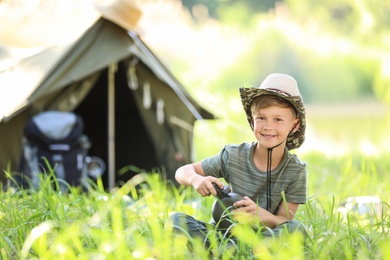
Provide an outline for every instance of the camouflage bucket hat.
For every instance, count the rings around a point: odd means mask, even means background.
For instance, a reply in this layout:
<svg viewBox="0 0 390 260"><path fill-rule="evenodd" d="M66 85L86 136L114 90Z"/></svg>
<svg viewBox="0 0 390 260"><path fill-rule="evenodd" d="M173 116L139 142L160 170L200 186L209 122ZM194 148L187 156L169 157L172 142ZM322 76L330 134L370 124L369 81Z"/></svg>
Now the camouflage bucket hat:
<svg viewBox="0 0 390 260"><path fill-rule="evenodd" d="M287 101L293 105L297 112L300 124L299 129L295 132L290 134L287 139L286 145L289 151L290 150L298 148L303 144L305 138L306 120L306 114L304 104L295 79L289 75L278 73L273 73L268 76L258 88L240 88L239 90L243 106L246 113L248 121L253 131L251 109L251 105L254 99L260 96L267 95L275 95Z"/></svg>

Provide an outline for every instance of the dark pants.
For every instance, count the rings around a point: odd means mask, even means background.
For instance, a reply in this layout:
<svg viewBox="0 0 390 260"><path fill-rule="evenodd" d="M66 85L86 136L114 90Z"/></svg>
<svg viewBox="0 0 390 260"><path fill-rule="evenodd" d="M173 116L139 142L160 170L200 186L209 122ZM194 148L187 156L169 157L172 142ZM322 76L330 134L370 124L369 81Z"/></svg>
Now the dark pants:
<svg viewBox="0 0 390 260"><path fill-rule="evenodd" d="M192 238L197 238L201 239L207 247L209 243L207 239L207 235L209 231L216 227L212 224L197 220L191 216L183 213L177 212L170 215L170 221L173 223L174 231L179 233L183 233ZM262 235L266 237L274 236L278 236L284 232L290 233L295 231L299 231L304 232L304 227L299 221L295 220L291 220L281 224L273 229L266 228L262 231Z"/></svg>
<svg viewBox="0 0 390 260"><path fill-rule="evenodd" d="M173 225L174 231L175 233L184 234L186 235L190 238L195 238L199 239L203 241L204 245L208 246L208 242L206 238L207 234L210 230L214 229L214 226L211 224L197 220L191 216L183 213L177 212L174 213L170 215L170 220Z"/></svg>

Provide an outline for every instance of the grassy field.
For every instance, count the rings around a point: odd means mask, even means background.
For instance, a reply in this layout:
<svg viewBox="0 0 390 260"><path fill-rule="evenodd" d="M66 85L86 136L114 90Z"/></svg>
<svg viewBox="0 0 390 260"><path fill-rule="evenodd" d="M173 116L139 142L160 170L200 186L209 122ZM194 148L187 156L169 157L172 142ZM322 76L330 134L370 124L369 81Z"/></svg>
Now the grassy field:
<svg viewBox="0 0 390 260"><path fill-rule="evenodd" d="M206 251L199 242L194 241L194 250L190 250L184 245L191 239L183 236L174 236L168 220L169 214L174 211L185 212L208 222L211 216L211 209L214 197L202 198L189 188L175 187L165 180L157 173L140 174L120 188L106 192L99 181L87 194L76 188L71 188L67 194L60 194L53 186L53 181L46 179L38 190L25 190L9 189L0 193L0 249L1 259L206 259L211 252L218 259L390 259L389 236L390 228L389 219L389 194L390 186L384 175L389 168L390 163L383 158L350 157L328 158L322 154L314 152L304 155L303 159L309 162L309 191L310 197L307 204L300 207L296 216L306 227L306 234L291 234L276 238L264 238L245 225L235 225L233 231L240 242L234 252L224 244L213 243L210 251ZM378 204L367 204L351 203L340 212L339 206L350 196L376 196L383 200ZM216 232L210 232L210 238L217 238ZM373 206L379 206L375 212ZM360 215L359 210L366 209Z"/></svg>
<svg viewBox="0 0 390 260"><path fill-rule="evenodd" d="M307 204L300 206L295 217L305 225L306 233L287 234L277 238L266 238L245 225L235 225L232 231L239 241L236 247L228 247L226 242L217 243L218 233L210 230L209 237L213 242L209 250L204 249L201 243L185 236L174 235L168 217L174 211L184 212L204 221L210 220L213 197L202 198L189 187L175 187L158 173L141 173L121 187L107 192L100 181L93 184L88 192L83 192L78 188L70 187L68 193L57 192L55 180L44 179L38 190L1 189L0 198L0 259L191 259L207 259L212 255L217 259L381 259L390 259L390 205L390 183L386 175L390 166L389 154L386 150L386 134L390 127L387 113L363 114L331 117L309 107L310 119L306 143L313 147L298 154L308 165L309 175ZM203 139L196 139L201 141L203 156L211 155L209 150L217 150L227 141L222 138L212 144ZM214 129L199 129L212 135L222 130L218 126ZM370 140L370 145L362 146L365 140ZM316 133L315 139L310 135L311 130ZM186 247L187 243L193 244L192 249Z"/></svg>

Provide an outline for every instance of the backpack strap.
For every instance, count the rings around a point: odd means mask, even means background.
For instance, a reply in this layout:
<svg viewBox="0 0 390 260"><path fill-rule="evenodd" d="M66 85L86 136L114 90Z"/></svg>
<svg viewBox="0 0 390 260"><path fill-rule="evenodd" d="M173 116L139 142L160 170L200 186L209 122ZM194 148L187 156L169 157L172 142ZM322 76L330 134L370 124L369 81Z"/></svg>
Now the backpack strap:
<svg viewBox="0 0 390 260"><path fill-rule="evenodd" d="M64 192L67 188L65 184L63 182L61 182L66 180L65 170L64 165L63 158L62 154L56 153L52 155L52 159L54 164L56 168L55 169L56 178L59 180L63 180L61 181L59 182L60 190Z"/></svg>
<svg viewBox="0 0 390 260"><path fill-rule="evenodd" d="M87 181L89 173L88 172L88 165L87 160L88 152L91 146L91 143L89 139L86 135L82 135L79 139L79 144L82 149L82 154L78 155L77 160L77 167L81 166L82 168L82 173L80 177L80 182L85 188L88 184L88 181Z"/></svg>
<svg viewBox="0 0 390 260"><path fill-rule="evenodd" d="M38 147L29 142L27 138L24 137L22 141L23 145L23 152L25 163L24 169L23 170L23 174L25 174L29 177L30 177L32 182L32 186L35 188L39 186L39 166L38 159L39 161L38 154Z"/></svg>

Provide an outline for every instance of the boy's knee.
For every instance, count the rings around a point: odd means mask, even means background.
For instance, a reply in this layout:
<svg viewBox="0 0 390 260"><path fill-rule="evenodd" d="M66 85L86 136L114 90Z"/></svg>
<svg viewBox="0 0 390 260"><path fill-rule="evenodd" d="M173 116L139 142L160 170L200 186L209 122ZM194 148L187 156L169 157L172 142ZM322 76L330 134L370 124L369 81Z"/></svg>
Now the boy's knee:
<svg viewBox="0 0 390 260"><path fill-rule="evenodd" d="M290 233L293 232L298 231L302 232L304 231L304 227L303 224L296 220L289 220L291 221L287 221L284 225L286 225L288 230Z"/></svg>
<svg viewBox="0 0 390 260"><path fill-rule="evenodd" d="M283 223L271 230L272 229L268 229L261 233L265 236L278 236L282 233L286 232L288 233L299 232L305 235L305 228L303 224L296 220L290 220Z"/></svg>
<svg viewBox="0 0 390 260"><path fill-rule="evenodd" d="M183 225L181 224L188 222L186 221L188 217L186 214L179 212L174 212L169 215L169 221L175 225Z"/></svg>

